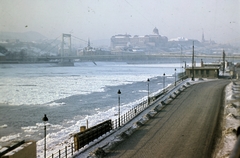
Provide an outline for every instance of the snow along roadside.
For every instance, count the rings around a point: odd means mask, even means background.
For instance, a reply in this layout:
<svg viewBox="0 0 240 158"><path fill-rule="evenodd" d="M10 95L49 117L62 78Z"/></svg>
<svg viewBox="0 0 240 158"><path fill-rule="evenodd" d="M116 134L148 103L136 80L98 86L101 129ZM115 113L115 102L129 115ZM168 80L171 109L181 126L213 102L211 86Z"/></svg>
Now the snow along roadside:
<svg viewBox="0 0 240 158"><path fill-rule="evenodd" d="M225 96L224 111L222 129L222 137L220 141L219 142L219 146L217 150L218 150L215 156L217 158L228 158L234 146L237 139L236 134L236 130L240 124L240 119L239 115L240 111L240 81L234 81L225 87Z"/></svg>

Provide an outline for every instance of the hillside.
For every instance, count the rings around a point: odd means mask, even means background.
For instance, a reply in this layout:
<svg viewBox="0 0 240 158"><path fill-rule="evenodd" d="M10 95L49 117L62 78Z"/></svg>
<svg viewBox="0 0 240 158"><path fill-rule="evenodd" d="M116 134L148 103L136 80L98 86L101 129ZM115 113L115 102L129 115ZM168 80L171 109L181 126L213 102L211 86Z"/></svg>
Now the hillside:
<svg viewBox="0 0 240 158"><path fill-rule="evenodd" d="M1 41L12 40L19 40L24 42L28 42L42 40L47 38L41 34L40 33L31 31L32 32L25 32L21 33L17 32L0 32L0 39Z"/></svg>

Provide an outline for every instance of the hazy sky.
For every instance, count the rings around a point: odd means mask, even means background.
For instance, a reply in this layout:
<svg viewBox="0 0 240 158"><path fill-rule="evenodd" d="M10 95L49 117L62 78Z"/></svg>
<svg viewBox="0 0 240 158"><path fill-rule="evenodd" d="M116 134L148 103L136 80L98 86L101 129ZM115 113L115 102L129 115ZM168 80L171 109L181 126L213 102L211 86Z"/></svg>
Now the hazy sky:
<svg viewBox="0 0 240 158"><path fill-rule="evenodd" d="M203 30L207 40L212 39L219 43L225 43L240 42L240 0L0 0L0 32L19 32L36 31L47 37L54 39L58 37L63 33L70 33L79 38L87 40L89 37L91 40L100 39L110 39L112 35L120 34L141 35L153 34L154 27L157 27L160 35L166 36L169 38L183 37L201 40Z"/></svg>

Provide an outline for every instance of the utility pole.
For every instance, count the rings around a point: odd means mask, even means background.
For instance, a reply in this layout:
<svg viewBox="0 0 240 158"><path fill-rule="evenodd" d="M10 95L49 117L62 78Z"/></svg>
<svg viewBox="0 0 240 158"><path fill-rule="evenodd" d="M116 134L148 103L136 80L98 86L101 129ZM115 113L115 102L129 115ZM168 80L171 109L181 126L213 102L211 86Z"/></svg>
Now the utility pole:
<svg viewBox="0 0 240 158"><path fill-rule="evenodd" d="M225 65L225 51L223 49L223 75L224 77Z"/></svg>
<svg viewBox="0 0 240 158"><path fill-rule="evenodd" d="M192 81L194 81L194 40L193 42L193 46L192 59Z"/></svg>
<svg viewBox="0 0 240 158"><path fill-rule="evenodd" d="M150 104L149 91L149 83L150 81L148 77L147 81L148 85L148 100L147 98L148 102L148 106Z"/></svg>

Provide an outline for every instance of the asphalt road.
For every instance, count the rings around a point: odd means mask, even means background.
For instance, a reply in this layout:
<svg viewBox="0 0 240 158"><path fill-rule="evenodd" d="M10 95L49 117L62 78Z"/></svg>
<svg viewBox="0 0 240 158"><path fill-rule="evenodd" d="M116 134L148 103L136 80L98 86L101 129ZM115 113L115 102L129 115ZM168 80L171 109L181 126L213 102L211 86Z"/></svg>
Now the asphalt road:
<svg viewBox="0 0 240 158"><path fill-rule="evenodd" d="M197 157L206 158L211 157L213 151L217 133L218 131L217 125L219 124L220 112L222 108L223 94L224 87L231 82L228 80L214 80L216 81L205 82L193 85L183 91L183 92L152 119L150 120L143 126L127 139L120 144L109 153L106 157L117 158L161 158L166 157L199 158Z"/></svg>

